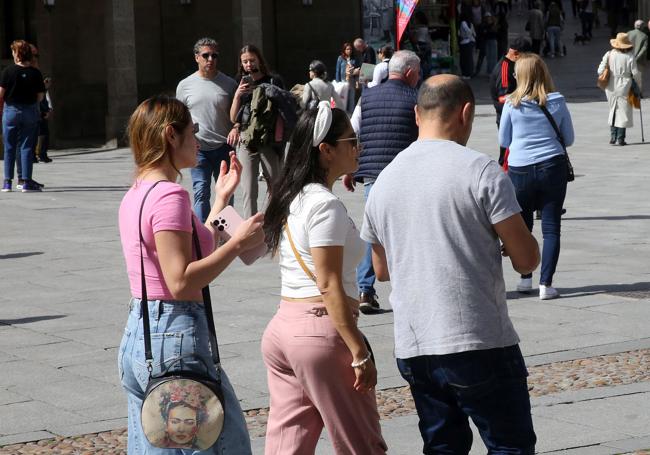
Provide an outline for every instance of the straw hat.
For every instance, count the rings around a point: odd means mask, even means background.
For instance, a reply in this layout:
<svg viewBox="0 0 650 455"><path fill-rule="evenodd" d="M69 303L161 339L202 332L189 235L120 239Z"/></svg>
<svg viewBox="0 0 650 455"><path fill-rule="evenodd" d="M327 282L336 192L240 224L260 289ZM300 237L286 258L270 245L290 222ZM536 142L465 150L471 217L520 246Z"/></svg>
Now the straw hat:
<svg viewBox="0 0 650 455"><path fill-rule="evenodd" d="M633 47L633 45L630 41L628 37L627 33L618 33L615 39L610 39L610 43L613 48L618 49L629 49Z"/></svg>

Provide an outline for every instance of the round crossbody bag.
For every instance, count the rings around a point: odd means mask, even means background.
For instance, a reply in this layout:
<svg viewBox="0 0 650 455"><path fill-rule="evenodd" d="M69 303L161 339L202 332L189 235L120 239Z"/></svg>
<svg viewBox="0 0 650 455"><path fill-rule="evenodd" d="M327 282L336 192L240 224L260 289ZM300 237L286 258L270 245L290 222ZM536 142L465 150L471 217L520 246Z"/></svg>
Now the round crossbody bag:
<svg viewBox="0 0 650 455"><path fill-rule="evenodd" d="M192 354L181 357L167 363L166 367L158 374L153 375L153 362L148 305L142 246L144 242L141 223L144 202L153 188L160 182L156 182L147 192L143 199L139 214L139 230L142 297L141 302L146 362L149 373L149 381L145 391L141 411L141 424L144 434L151 445L158 448L174 448L204 451L213 446L219 437L223 428L225 413L225 404L220 375L220 361L208 285L202 289L204 307L208 324L212 360L217 370L216 380L210 377L208 365L202 358ZM182 364L184 360L193 360L204 366L205 373L193 371L183 371ZM192 219L193 240L197 261L202 258L199 239L193 217Z"/></svg>

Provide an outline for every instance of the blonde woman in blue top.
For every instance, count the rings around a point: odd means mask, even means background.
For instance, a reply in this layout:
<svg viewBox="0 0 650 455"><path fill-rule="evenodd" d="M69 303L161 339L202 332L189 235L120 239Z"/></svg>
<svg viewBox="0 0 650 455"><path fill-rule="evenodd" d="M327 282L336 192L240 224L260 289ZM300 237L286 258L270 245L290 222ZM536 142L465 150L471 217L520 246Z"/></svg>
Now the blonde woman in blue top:
<svg viewBox="0 0 650 455"><path fill-rule="evenodd" d="M571 117L564 97L556 91L548 69L543 60L537 54L523 54L515 64L517 88L508 98L503 110L499 131L500 146L510 148L508 174L515 187L524 220L531 231L533 227L533 212L540 209L542 217L543 250L541 272L539 283L540 300L559 298L559 293L552 285L560 250L561 215L567 187L567 167L565 151L550 121L544 113L543 107L550 113L567 147L574 143L574 132ZM532 292L532 275L522 275L517 290L521 292Z"/></svg>

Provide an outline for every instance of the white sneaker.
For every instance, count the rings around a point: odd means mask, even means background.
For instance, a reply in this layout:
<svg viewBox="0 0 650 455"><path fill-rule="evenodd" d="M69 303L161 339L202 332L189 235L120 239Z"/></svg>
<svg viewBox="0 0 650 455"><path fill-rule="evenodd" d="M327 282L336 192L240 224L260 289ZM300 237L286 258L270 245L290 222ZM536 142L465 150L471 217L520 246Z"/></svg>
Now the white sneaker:
<svg viewBox="0 0 650 455"><path fill-rule="evenodd" d="M554 299L560 297L559 293L554 287L550 286L543 285L539 285L539 296L540 300L547 300Z"/></svg>
<svg viewBox="0 0 650 455"><path fill-rule="evenodd" d="M518 284L516 288L518 292L524 293L528 293L532 292L532 278L522 278Z"/></svg>

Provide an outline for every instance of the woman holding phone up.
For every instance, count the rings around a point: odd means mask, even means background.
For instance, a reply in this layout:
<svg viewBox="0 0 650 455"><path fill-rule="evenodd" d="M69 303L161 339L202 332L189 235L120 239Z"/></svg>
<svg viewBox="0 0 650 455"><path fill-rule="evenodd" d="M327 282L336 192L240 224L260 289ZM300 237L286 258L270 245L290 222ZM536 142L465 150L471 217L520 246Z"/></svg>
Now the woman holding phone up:
<svg viewBox="0 0 650 455"><path fill-rule="evenodd" d="M237 74L240 80L234 96L230 111L231 121L235 124L239 124L241 131L245 131L252 122L254 113L250 106L253 99L253 90L258 86L264 83L275 85L284 88L280 79L270 74L266 63L260 50L255 45L245 45L240 52L240 65ZM243 217L249 217L256 213L259 187L258 178L261 163L263 173L270 187L279 174L281 166L281 150L277 150L270 144L253 147L245 143L244 138L240 136L240 142L237 148L237 155L242 164Z"/></svg>
<svg viewBox="0 0 650 455"><path fill-rule="evenodd" d="M203 304L202 289L226 269L237 256L261 244L265 240L262 229L263 215L258 214L243 222L229 241L215 249L215 231L211 223L226 205L239 182L242 166L231 151L229 172L223 160L215 187L216 199L204 226L194 214L188 192L176 182L182 169L197 166L198 143L195 137L198 125L193 124L188 108L181 101L165 96L157 96L144 101L131 116L128 127L129 139L136 165L135 182L123 198L119 211L119 229L132 294L128 319L118 355L118 367L120 378L128 399L128 455L161 454L182 454L188 452L178 449L156 449L148 443L141 426L141 405L150 375L145 361L141 299L141 253L144 260L149 315L143 315L150 320L154 376L172 365L203 374L207 365L209 376L215 380L217 373L210 351L207 320ZM238 400L225 372L221 369L220 373L225 400L225 419L222 433L214 446L205 454L251 454L250 439ZM198 261L193 242L193 231L197 235L203 258ZM142 229L142 251L139 233L140 225Z"/></svg>
<svg viewBox="0 0 650 455"><path fill-rule="evenodd" d="M363 254L365 246L343 203L331 191L338 178L358 169L359 143L345 111L331 108L328 101L321 101L318 108L305 111L299 119L292 137L284 169L272 191L265 217L265 232L273 253L279 253L282 284L281 299L278 311L265 330L262 341L262 353L266 364L270 399L270 411L267 426L265 454L270 455L313 454L324 424L337 454L384 454L387 449L381 433L374 389L377 379L376 369L369 350L357 325L358 306L355 269Z"/></svg>

